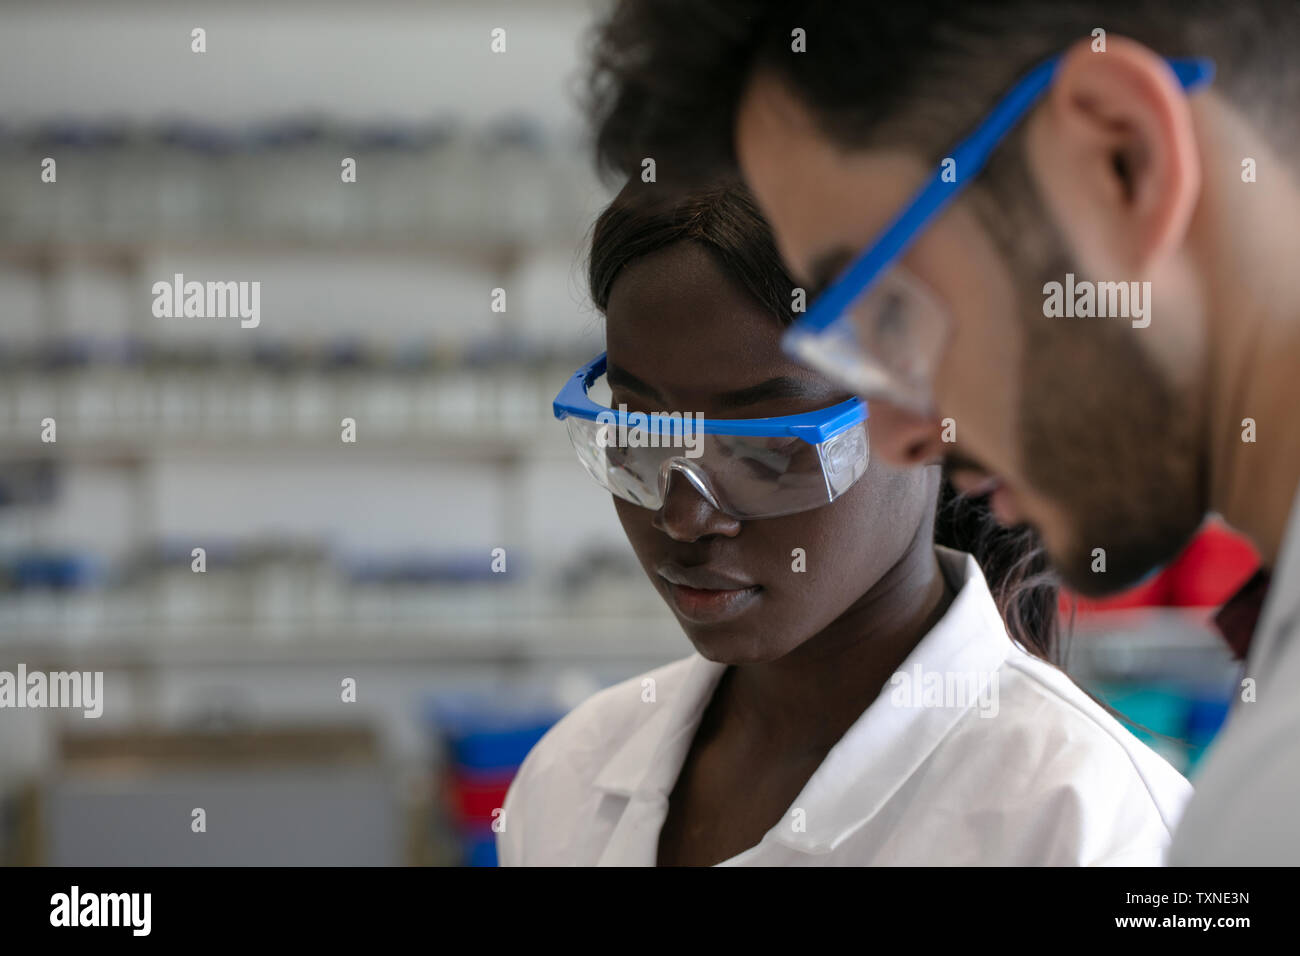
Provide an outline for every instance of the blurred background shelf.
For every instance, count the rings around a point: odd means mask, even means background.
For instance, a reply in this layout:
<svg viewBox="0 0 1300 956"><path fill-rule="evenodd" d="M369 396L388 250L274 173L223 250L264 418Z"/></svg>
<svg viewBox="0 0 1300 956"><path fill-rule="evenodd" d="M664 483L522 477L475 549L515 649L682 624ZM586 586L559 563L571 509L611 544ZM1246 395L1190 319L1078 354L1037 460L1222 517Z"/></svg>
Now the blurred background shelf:
<svg viewBox="0 0 1300 956"><path fill-rule="evenodd" d="M358 639L354 631L264 636L252 640L246 631L203 629L181 642L163 633L138 632L135 641L108 635L84 645L45 635L13 635L0 648L0 662L25 661L31 669L39 663L52 669L109 669L151 665L198 666L214 664L279 665L370 663L405 663L518 667L539 661L581 664L596 662L617 664L652 659L656 652L680 656L678 636L670 631L672 620L641 623L622 617L605 622L596 619L541 621L537 629L470 626L425 631L409 628ZM584 636L558 640L553 636L566 630ZM477 631L492 639L487 642L468 637ZM572 625L580 625L584 630L575 632Z"/></svg>
<svg viewBox="0 0 1300 956"><path fill-rule="evenodd" d="M311 825L246 830L232 840L249 862L322 862L306 841L336 842L364 821L375 846L351 862L491 862L480 805L506 783L521 737L500 767L453 771L469 740L491 740L515 701L534 701L524 729L533 734L594 688L686 653L682 636L628 553L611 504L581 473L549 403L567 375L602 347L602 329L584 294L582 241L610 192L591 172L571 91L579 50L596 8L584 2L306 5L89 3L7 5L0 44L12 82L0 95L0 434L0 665L105 671L107 704L100 722L58 711L6 711L0 718L0 861L137 862L204 853L184 825L148 840L140 828L188 790L165 766L141 775L132 790L141 812L108 797L62 742L66 735L125 734L114 752L127 753L146 735L175 735L181 749L260 729L358 723L373 730L375 761L347 786L351 799L306 815ZM245 329L235 320L154 317L152 286L179 273L191 280L260 282L260 325ZM215 767L203 783L251 828L259 799L282 809L286 783ZM90 842L78 820L134 836ZM189 52L193 27L208 30L208 53ZM493 28L507 29L508 53L491 54ZM340 701L340 680L358 680L356 703ZM357 443L341 442L342 418L356 419ZM206 548L207 571L191 572L192 548ZM40 181L44 157L57 161L57 182ZM44 418L57 421L57 442L40 441ZM356 160L356 183L342 182L343 159ZM459 699L453 734L450 712L429 705ZM507 572L492 573L494 549L503 549ZM59 82L37 82L57 60ZM367 841L344 839L345 857Z"/></svg>

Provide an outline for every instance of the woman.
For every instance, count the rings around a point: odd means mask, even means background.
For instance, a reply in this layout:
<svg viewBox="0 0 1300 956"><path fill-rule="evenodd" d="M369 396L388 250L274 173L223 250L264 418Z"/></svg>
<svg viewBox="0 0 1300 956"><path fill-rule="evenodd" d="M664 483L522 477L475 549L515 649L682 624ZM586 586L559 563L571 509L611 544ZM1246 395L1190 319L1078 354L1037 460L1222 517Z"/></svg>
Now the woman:
<svg viewBox="0 0 1300 956"><path fill-rule="evenodd" d="M1055 593L1025 576L1043 565L1033 551L1010 552L1023 538L987 535L968 503L948 504L946 530L978 533L1013 639L974 557L935 543L935 516L941 481L937 468L898 471L870 458L860 403L783 355L778 341L791 318L792 288L765 225L741 186L729 182L683 199L659 200L654 184L627 186L596 222L590 266L591 296L607 318L607 356L580 371L556 400L584 466L614 494L614 504L633 550L696 649L689 657L597 693L561 720L530 753L509 790L498 846L502 864L759 865L964 864L1158 864L1190 786L1052 665ZM707 433L692 443L663 424L665 448L619 434L611 425L675 410L704 415ZM611 391L608 409L593 403L586 389L604 371Z"/></svg>

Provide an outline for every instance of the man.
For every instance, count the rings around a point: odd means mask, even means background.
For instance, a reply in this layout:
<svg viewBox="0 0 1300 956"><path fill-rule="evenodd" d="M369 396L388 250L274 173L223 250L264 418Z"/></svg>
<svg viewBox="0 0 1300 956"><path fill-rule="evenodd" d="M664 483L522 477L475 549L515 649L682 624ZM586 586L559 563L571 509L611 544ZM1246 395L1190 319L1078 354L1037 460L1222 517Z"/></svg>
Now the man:
<svg viewBox="0 0 1300 956"><path fill-rule="evenodd" d="M1131 585L1178 553L1211 511L1253 539L1266 568L1224 610L1241 650L1252 632L1241 701L1202 773L1170 856L1174 863L1300 863L1300 599L1300 201L1295 154L1300 135L1300 3L1250 0L1229 4L1181 0L954 0L891 4L733 0L624 0L599 32L590 87L599 156L605 165L666 180L739 168L765 211L791 272L806 286L818 329L850 329L838 346L800 353L854 381L872 403L872 450L899 464L944 460L960 487L991 497L1001 521L1036 525L1067 584L1099 595Z"/></svg>

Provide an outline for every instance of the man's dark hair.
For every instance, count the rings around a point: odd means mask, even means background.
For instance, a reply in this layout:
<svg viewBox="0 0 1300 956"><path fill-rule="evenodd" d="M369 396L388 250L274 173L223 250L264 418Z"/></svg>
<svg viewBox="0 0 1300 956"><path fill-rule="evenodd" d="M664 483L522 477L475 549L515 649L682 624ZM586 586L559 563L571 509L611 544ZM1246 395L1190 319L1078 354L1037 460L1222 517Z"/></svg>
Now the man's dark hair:
<svg viewBox="0 0 1300 956"><path fill-rule="evenodd" d="M591 299L605 313L614 283L625 266L653 252L683 242L695 242L711 254L723 274L743 288L783 327L794 322L791 291L796 285L783 266L768 225L744 185L731 177L690 190L670 189L632 179L598 217L592 235L588 274ZM1033 654L1059 665L1062 654L1058 609L1059 585L1035 532L1026 527L1004 529L994 520L987 498L962 497L945 478L942 484L935 524L935 543L972 554L980 565L1011 636Z"/></svg>
<svg viewBox="0 0 1300 956"><path fill-rule="evenodd" d="M881 142L913 148L936 165L946 149L966 133L1013 82L1040 61L1091 35L1096 28L1135 39L1163 56L1209 56L1217 62L1214 86L1284 154L1298 146L1295 108L1300 99L1300 2L1293 0L893 0L887 3L845 0L622 0L595 34L587 107L594 122L597 157L602 167L626 176L638 170L644 157L655 158L659 176L709 177L734 169L733 128L739 99L752 76L763 72L781 81L810 111L822 133L837 146L861 148ZM807 52L794 52L794 30L802 30Z"/></svg>

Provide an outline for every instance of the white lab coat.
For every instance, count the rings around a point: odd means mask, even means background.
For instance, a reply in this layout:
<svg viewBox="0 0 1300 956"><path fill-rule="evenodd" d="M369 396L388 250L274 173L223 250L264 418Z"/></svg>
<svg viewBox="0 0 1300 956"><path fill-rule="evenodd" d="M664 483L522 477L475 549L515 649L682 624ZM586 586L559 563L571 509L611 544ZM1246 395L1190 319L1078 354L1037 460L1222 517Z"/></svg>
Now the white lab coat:
<svg viewBox="0 0 1300 956"><path fill-rule="evenodd" d="M911 653L899 672L980 675L983 689L996 678L997 709L977 702L967 706L900 707L901 684L890 683L834 746L779 822L754 846L719 865L1008 865L1159 864L1191 787L1183 777L1055 669L1028 654L1009 638L977 563L970 556L940 548L943 571L960 591L944 617ZM693 655L601 691L561 719L530 752L509 790L497 843L501 865L654 865L668 799L706 705L726 666ZM654 703L643 700L646 678L653 679Z"/></svg>
<svg viewBox="0 0 1300 956"><path fill-rule="evenodd" d="M1253 700L1238 700L1227 723L1207 755L1197 777L1197 791L1176 834L1169 856L1170 865L1300 865L1300 698L1300 498L1297 494L1264 606L1248 652L1243 678L1254 681Z"/></svg>

